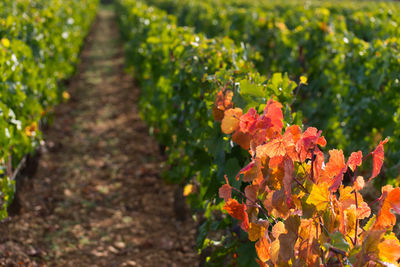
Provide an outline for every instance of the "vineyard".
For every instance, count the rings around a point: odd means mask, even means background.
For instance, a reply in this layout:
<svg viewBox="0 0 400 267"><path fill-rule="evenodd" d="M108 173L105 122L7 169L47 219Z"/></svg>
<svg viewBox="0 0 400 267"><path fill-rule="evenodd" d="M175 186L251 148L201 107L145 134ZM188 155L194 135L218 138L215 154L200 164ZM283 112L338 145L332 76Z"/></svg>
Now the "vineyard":
<svg viewBox="0 0 400 267"><path fill-rule="evenodd" d="M400 5L394 2L345 1L301 2L230 0L116 0L108 6L100 5L97 0L39 1L20 0L0 2L0 67L2 78L0 85L0 166L1 170L0 215L0 265L59 266L198 266L400 266L400 261L400 15ZM30 166L29 159L39 154L38 171L24 184L18 179ZM23 209L8 217L7 212L19 200Z"/></svg>

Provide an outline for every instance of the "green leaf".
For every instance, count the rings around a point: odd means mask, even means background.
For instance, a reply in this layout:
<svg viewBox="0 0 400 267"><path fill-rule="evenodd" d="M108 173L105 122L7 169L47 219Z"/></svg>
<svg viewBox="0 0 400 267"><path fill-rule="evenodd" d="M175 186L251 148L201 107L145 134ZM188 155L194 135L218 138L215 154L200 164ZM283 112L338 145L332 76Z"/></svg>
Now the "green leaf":
<svg viewBox="0 0 400 267"><path fill-rule="evenodd" d="M261 97L265 97L265 95L264 88L261 86L253 83L252 82L246 79L240 81L240 94L244 96L248 95L250 96Z"/></svg>
<svg viewBox="0 0 400 267"><path fill-rule="evenodd" d="M338 231L334 233L329 235L330 239L330 243L325 243L324 245L326 249L330 249L328 248L331 247L342 250L346 252L348 252L350 248L350 246L344 238L342 233Z"/></svg>

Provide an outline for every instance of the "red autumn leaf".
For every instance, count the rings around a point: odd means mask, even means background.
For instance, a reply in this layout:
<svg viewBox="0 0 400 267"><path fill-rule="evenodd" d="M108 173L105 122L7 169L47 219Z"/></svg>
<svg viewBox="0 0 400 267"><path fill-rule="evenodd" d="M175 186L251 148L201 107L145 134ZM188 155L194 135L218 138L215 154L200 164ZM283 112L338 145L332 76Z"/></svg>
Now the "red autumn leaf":
<svg viewBox="0 0 400 267"><path fill-rule="evenodd" d="M270 169L277 168L282 164L284 157L282 156L275 156L277 157L270 158L268 165Z"/></svg>
<svg viewBox="0 0 400 267"><path fill-rule="evenodd" d="M388 141L387 137L385 140L380 142L376 149L372 152L373 162L373 169L372 174L369 180L370 181L377 176L380 172L381 168L383 164L384 156L384 149L383 145L387 143Z"/></svg>
<svg viewBox="0 0 400 267"><path fill-rule="evenodd" d="M284 136L285 134L286 136L289 132L291 135L294 143L296 143L300 139L302 134L301 131L300 127L297 125L293 125L286 128Z"/></svg>
<svg viewBox="0 0 400 267"><path fill-rule="evenodd" d="M293 172L294 168L293 161L290 159L286 157L283 162L284 164L284 169L283 186L285 192L286 198L286 203L290 208L294 208L294 205L292 199L291 186L293 178Z"/></svg>
<svg viewBox="0 0 400 267"><path fill-rule="evenodd" d="M263 122L264 126L273 128L275 131L279 132L282 130L283 126L283 121L282 104L272 99L270 99L267 103L266 107L264 109L263 116L260 118Z"/></svg>
<svg viewBox="0 0 400 267"><path fill-rule="evenodd" d="M253 135L251 135L251 141L253 150L254 149L258 146L265 143L266 140L272 138L274 135L274 133L268 129L260 129L257 125L257 129ZM250 139L249 142L250 144Z"/></svg>
<svg viewBox="0 0 400 267"><path fill-rule="evenodd" d="M329 162L325 165L324 175L329 178L332 178L338 175L342 172L342 169L346 167L344 155L342 150L338 150L334 149L329 151L330 159L329 157Z"/></svg>
<svg viewBox="0 0 400 267"><path fill-rule="evenodd" d="M237 200L230 198L228 201L227 200L223 209L227 211L230 215L236 219L241 221L242 222L241 226L243 230L247 231L249 227L249 224L248 215L246 212L246 205L244 204L240 204Z"/></svg>
<svg viewBox="0 0 400 267"><path fill-rule="evenodd" d="M269 214L273 215L275 217L279 217L284 219L288 217L291 213L290 208L287 204L285 192L283 188L280 190L276 190L268 192L267 196L264 202L264 206L267 210Z"/></svg>
<svg viewBox="0 0 400 267"><path fill-rule="evenodd" d="M286 128L283 138L285 140L286 148L286 152L289 157L294 161L299 161L298 152L297 154L296 148L296 144L301 137L301 130L299 126L297 125L293 125L291 126Z"/></svg>
<svg viewBox="0 0 400 267"><path fill-rule="evenodd" d="M347 163L351 170L354 171L356 167L356 166L360 166L362 163L362 151L356 151L358 152L353 152L350 156Z"/></svg>
<svg viewBox="0 0 400 267"><path fill-rule="evenodd" d="M400 214L400 188L394 188L389 185L382 187L382 195L380 201L380 208L374 227L376 229L385 229L390 228L394 226L396 222L396 217L393 212Z"/></svg>
<svg viewBox="0 0 400 267"><path fill-rule="evenodd" d="M336 191L339 187L342 182L344 173L347 169L347 165L345 163L345 159L342 150L338 150L334 149L329 151L329 155L330 155L329 161L326 165L323 174L323 178L320 180L323 181L328 182L330 185L329 191Z"/></svg>
<svg viewBox="0 0 400 267"><path fill-rule="evenodd" d="M330 155L329 161L326 165L321 178L320 181L328 182L330 185L329 191L336 191L342 182L344 173L347 169L347 164L346 166L344 156L342 150L338 150L334 149L329 151L329 155Z"/></svg>
<svg viewBox="0 0 400 267"><path fill-rule="evenodd" d="M240 119L240 130L244 133L249 133L253 134L256 129L256 123L259 116L257 112L254 108L250 108L247 113L243 115Z"/></svg>
<svg viewBox="0 0 400 267"><path fill-rule="evenodd" d="M232 190L231 186L229 184L225 184L219 188L219 197L222 198L226 201L227 201L231 198Z"/></svg>
<svg viewBox="0 0 400 267"><path fill-rule="evenodd" d="M249 135L244 133L239 129L232 135L232 141L239 145L241 147L246 150L249 150L250 146L250 137Z"/></svg>
<svg viewBox="0 0 400 267"><path fill-rule="evenodd" d="M303 161L310 155L310 151L315 149L317 144L323 147L326 145L326 141L324 137L321 137L322 132L313 127L309 127L302 135L300 139L298 141L296 145L296 149L297 151L300 155L300 160Z"/></svg>
<svg viewBox="0 0 400 267"><path fill-rule="evenodd" d="M224 111L223 111L219 109L215 106L212 109L212 113L215 121L221 121L223 119L224 115Z"/></svg>
<svg viewBox="0 0 400 267"><path fill-rule="evenodd" d="M321 173L324 162L325 160L324 155L319 149L314 152L315 160L313 166L314 181L318 183L321 177Z"/></svg>
<svg viewBox="0 0 400 267"><path fill-rule="evenodd" d="M257 157L265 161L266 157L267 157L271 158L279 156L285 156L286 152L285 143L283 137L278 137L280 138L273 139L267 143L263 145L257 147L256 151Z"/></svg>
<svg viewBox="0 0 400 267"><path fill-rule="evenodd" d="M255 166L255 162L253 161L251 162L239 171L240 172L236 175L236 179L239 180L241 174L245 174L246 175L248 173L253 171L253 167Z"/></svg>
<svg viewBox="0 0 400 267"><path fill-rule="evenodd" d="M331 186L329 188L330 191L336 191L342 183L343 178L344 174L347 169L347 164L346 167L342 168L342 169L339 174L337 174L332 182Z"/></svg>
<svg viewBox="0 0 400 267"><path fill-rule="evenodd" d="M259 187L260 186L254 185L247 185L245 189L245 195L247 199L246 201L246 205L253 206L257 199L257 194Z"/></svg>

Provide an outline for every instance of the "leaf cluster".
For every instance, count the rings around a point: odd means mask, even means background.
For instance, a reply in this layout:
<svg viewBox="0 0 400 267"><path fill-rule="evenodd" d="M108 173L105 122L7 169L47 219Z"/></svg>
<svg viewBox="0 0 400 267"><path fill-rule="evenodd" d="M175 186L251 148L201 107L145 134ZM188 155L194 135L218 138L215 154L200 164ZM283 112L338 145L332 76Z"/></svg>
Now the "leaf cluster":
<svg viewBox="0 0 400 267"><path fill-rule="evenodd" d="M400 79L399 73L400 63L399 58L400 17L395 15L399 13L400 7L399 3L361 3L357 1L312 2L305 4L301 1L287 1L283 3L279 1L231 1L149 0L151 4L166 10L176 17L179 25L195 27L196 32L205 34L209 37L228 36L238 45L244 43L248 46L257 70L264 75L270 75L275 72L288 72L292 80L298 80L304 74L308 79L308 86L300 89L293 104L294 110L303 113L305 118L304 123L326 130L326 136L330 141L331 148L338 147L349 153L359 147L365 152L370 151L382 136L391 136L382 182L386 178L393 184L398 183L400 155L397 151L400 149L399 129Z"/></svg>

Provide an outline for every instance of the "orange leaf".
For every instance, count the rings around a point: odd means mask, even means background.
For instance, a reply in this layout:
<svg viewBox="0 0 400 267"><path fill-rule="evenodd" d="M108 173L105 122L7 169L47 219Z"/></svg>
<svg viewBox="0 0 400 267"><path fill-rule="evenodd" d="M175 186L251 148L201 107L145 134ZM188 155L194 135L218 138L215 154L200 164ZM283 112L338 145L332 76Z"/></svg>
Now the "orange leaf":
<svg viewBox="0 0 400 267"><path fill-rule="evenodd" d="M238 108L232 108L234 109L229 109L225 111L224 116L221 123L221 128L222 132L226 134L230 134L235 131L239 128L240 120L241 115L242 117L242 109Z"/></svg>
<svg viewBox="0 0 400 267"><path fill-rule="evenodd" d="M265 161L266 157L267 157L271 158L279 156L284 156L286 153L285 144L283 138L279 138L273 139L267 143L263 145L257 147L256 150L257 157Z"/></svg>
<svg viewBox="0 0 400 267"><path fill-rule="evenodd" d="M391 210L400 215L400 188L394 188L389 185L382 187L382 195L380 201L380 210L377 216L377 219L374 226L375 229L384 229L391 228L395 225L396 221L396 217Z"/></svg>
<svg viewBox="0 0 400 267"><path fill-rule="evenodd" d="M301 130L299 126L297 125L293 125L286 128L284 136L285 134L286 136L289 132L292 136L293 142L296 143L301 137Z"/></svg>
<svg viewBox="0 0 400 267"><path fill-rule="evenodd" d="M325 168L323 175L325 180L329 182L331 186L330 186L329 190L332 191L336 191L339 187L342 182L344 173L347 169L347 164L346 166L344 156L342 150L338 150L334 149L329 151L330 156L329 161L326 165Z"/></svg>
<svg viewBox="0 0 400 267"><path fill-rule="evenodd" d="M330 178L332 178L338 175L346 165L344 157L343 152L342 150L338 150L334 149L329 151L330 159L329 157L329 162L325 165L324 175Z"/></svg>
<svg viewBox="0 0 400 267"><path fill-rule="evenodd" d="M256 250L258 257L261 260L259 261L265 262L269 260L271 256L270 253L270 242L269 238L264 235L259 239L255 245Z"/></svg>
<svg viewBox="0 0 400 267"><path fill-rule="evenodd" d="M359 152L353 152L350 156L347 163L351 170L354 171L356 167L356 166L360 166L362 163L362 151L357 151Z"/></svg>
<svg viewBox="0 0 400 267"><path fill-rule="evenodd" d="M250 223L248 234L248 237L250 241L254 242L258 240L261 237L265 235L266 228L268 225L269 224L264 225L256 223Z"/></svg>
<svg viewBox="0 0 400 267"><path fill-rule="evenodd" d="M350 208L355 207L355 203L354 188L349 186L344 187L342 185L339 190L340 196L339 200L342 205L342 208L345 210ZM370 216L371 212L371 211L368 205L363 199L362 195L360 193L356 192L358 207L357 211L356 212L354 208L354 214L358 213L357 214L357 218L359 219L363 219Z"/></svg>
<svg viewBox="0 0 400 267"><path fill-rule="evenodd" d="M358 204L357 214L357 218L361 220L361 219L368 218L371 214L371 210L369 206L366 202L360 202L362 203Z"/></svg>
<svg viewBox="0 0 400 267"><path fill-rule="evenodd" d="M278 222L273 226L272 230L272 234L276 240L277 239L278 239L281 234L283 234L287 233L287 231L283 222L280 221Z"/></svg>
<svg viewBox="0 0 400 267"><path fill-rule="evenodd" d="M285 132L283 136L284 139L286 144L286 152L293 161L299 161L298 152L297 154L296 148L296 144L301 137L301 131L298 125L293 125L287 128L286 128Z"/></svg>
<svg viewBox="0 0 400 267"><path fill-rule="evenodd" d="M365 233L365 237L363 239L362 248L356 257L358 258L357 266L376 266L377 260L379 260L380 265L385 266L398 266L398 262L397 262L400 258L400 243L393 233L386 235L384 230L373 230Z"/></svg>
<svg viewBox="0 0 400 267"><path fill-rule="evenodd" d="M244 204L240 204L237 200L230 198L225 204L224 209L233 217L238 220L242 221L242 225L241 226L243 230L247 231L249 226L248 214L246 212L246 205Z"/></svg>
<svg viewBox="0 0 400 267"><path fill-rule="evenodd" d="M271 157L268 163L268 166L270 169L279 168L283 162L284 157L282 156L276 156L272 158Z"/></svg>
<svg viewBox="0 0 400 267"><path fill-rule="evenodd" d="M386 263L397 264L399 259L400 259L400 243L393 233L391 234L393 235L386 236L384 241L378 244L378 251L379 259L385 262Z"/></svg>
<svg viewBox="0 0 400 267"><path fill-rule="evenodd" d="M302 219L300 224L298 233L299 237L297 240L295 248L298 252L298 257L302 259L309 266L316 266L315 263L318 258L319 254L319 249L318 251L319 245L318 247L314 246L317 241L317 236L316 234L318 230L316 224L313 219Z"/></svg>
<svg viewBox="0 0 400 267"><path fill-rule="evenodd" d="M369 180L370 181L377 176L380 172L381 168L383 164L384 156L384 149L383 145L387 143L388 141L387 137L383 142L382 140L373 152L372 151L373 165L373 169L372 174Z"/></svg>
<svg viewBox="0 0 400 267"><path fill-rule="evenodd" d="M214 118L214 120L219 121L223 120L224 115L224 111L233 107L232 99L233 97L233 93L231 90L227 90L224 94L223 90L220 90L217 95L216 99L215 104L212 110Z"/></svg>

